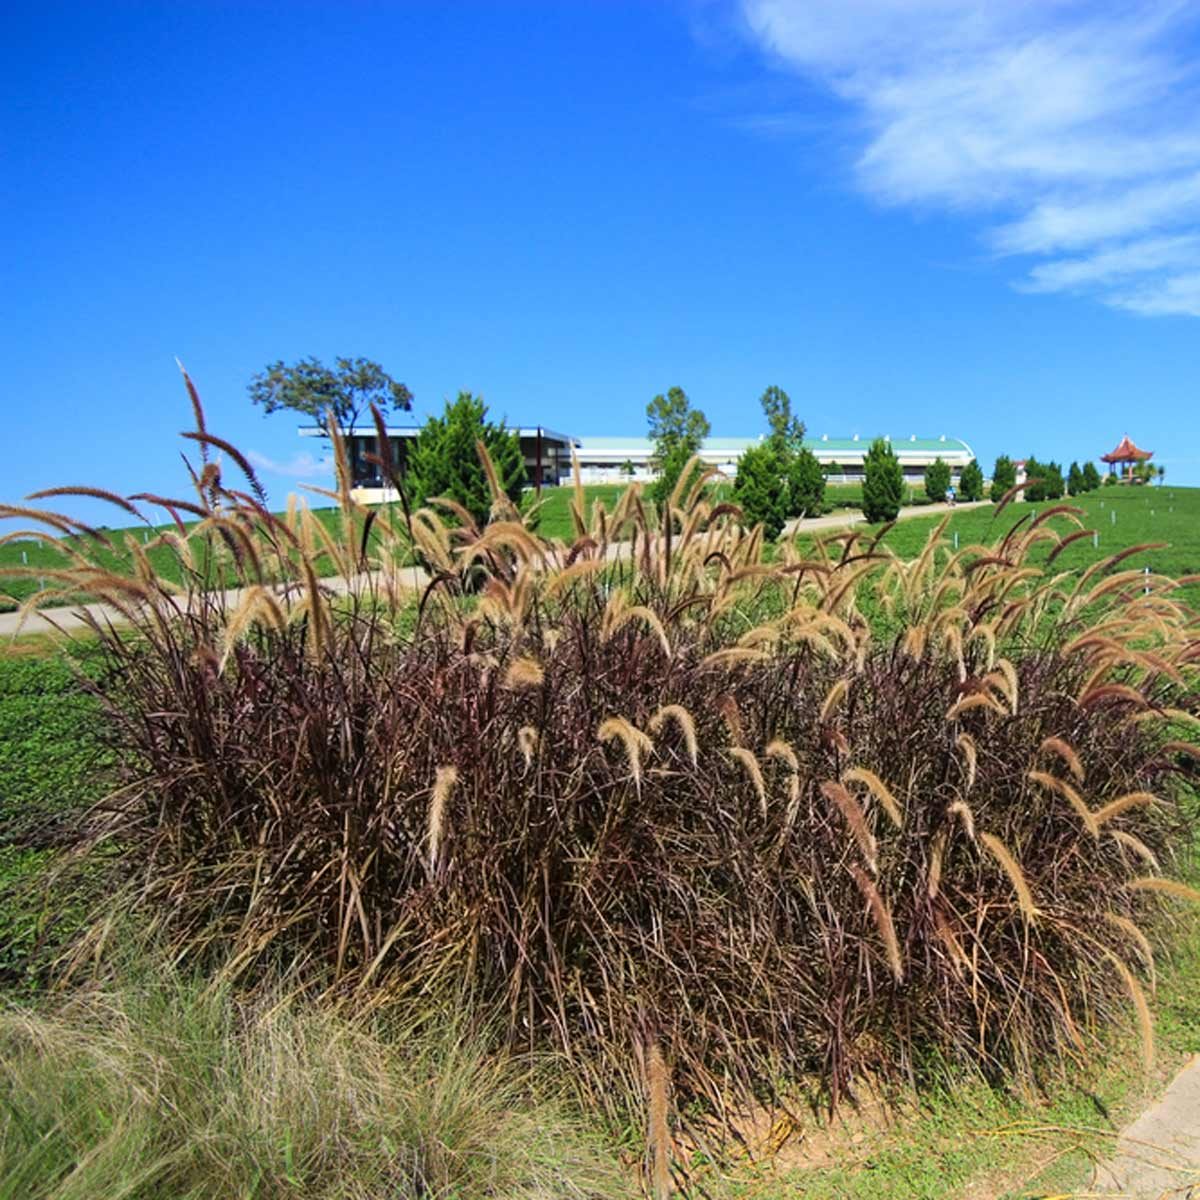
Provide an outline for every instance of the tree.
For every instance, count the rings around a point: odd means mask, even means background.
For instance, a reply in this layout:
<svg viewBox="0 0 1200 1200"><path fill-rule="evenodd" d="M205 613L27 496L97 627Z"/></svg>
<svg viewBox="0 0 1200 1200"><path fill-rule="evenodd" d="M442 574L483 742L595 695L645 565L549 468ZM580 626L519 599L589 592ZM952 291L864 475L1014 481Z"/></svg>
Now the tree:
<svg viewBox="0 0 1200 1200"><path fill-rule="evenodd" d="M379 364L363 358L337 358L332 369L315 358L309 357L290 365L278 360L252 379L248 387L252 403L261 405L267 414L286 409L306 415L322 425L331 413L339 429L352 429L360 415L365 414L373 402L384 413L390 407L400 411L412 410L412 394L405 385L392 379Z"/></svg>
<svg viewBox="0 0 1200 1200"><path fill-rule="evenodd" d="M790 398L784 390L773 385L764 390L760 402L770 431L768 441L778 455L785 460L799 453L802 448L805 431L805 423L793 414Z"/></svg>
<svg viewBox="0 0 1200 1200"><path fill-rule="evenodd" d="M1076 496L1080 495L1087 490L1083 474L1077 462L1073 461L1070 466L1067 477L1067 488L1071 496Z"/></svg>
<svg viewBox="0 0 1200 1200"><path fill-rule="evenodd" d="M944 501L951 482L951 472L948 464L938 457L926 467L924 474L924 485L926 494L930 501L937 503Z"/></svg>
<svg viewBox="0 0 1200 1200"><path fill-rule="evenodd" d="M787 488L783 475L783 465L775 448L769 441L746 449L740 457L733 489L734 500L739 506L748 525L762 524L767 538L773 540L778 537L787 519Z"/></svg>
<svg viewBox="0 0 1200 1200"><path fill-rule="evenodd" d="M805 447L792 457L786 468L787 494L786 508L788 517L817 516L823 511L826 482L824 471L814 453Z"/></svg>
<svg viewBox="0 0 1200 1200"><path fill-rule="evenodd" d="M492 504L492 495L477 449L477 442L482 441L489 453L504 491L510 500L518 504L525 479L525 466L517 432L486 421L487 408L482 398L461 391L455 401L447 401L443 416L429 418L411 445L407 460L406 483L409 496L417 505L435 497L448 497L464 507L480 526L488 520Z"/></svg>
<svg viewBox="0 0 1200 1200"><path fill-rule="evenodd" d="M632 479L636 469L631 459L627 459L620 467L620 473L628 479Z"/></svg>
<svg viewBox="0 0 1200 1200"><path fill-rule="evenodd" d="M688 460L697 453L704 439L710 433L710 424L702 411L691 407L689 398L682 388L672 386L666 395L657 394L647 406L650 436L655 444L654 456L659 470L659 477L653 489L654 499L661 505L668 500Z"/></svg>
<svg viewBox="0 0 1200 1200"><path fill-rule="evenodd" d="M1046 489L1045 480L1046 466L1032 456L1028 456L1025 463L1026 478L1027 482L1022 494L1022 498L1027 501L1034 502L1044 500Z"/></svg>
<svg viewBox="0 0 1200 1200"><path fill-rule="evenodd" d="M984 499L984 479L982 471L976 459L972 459L970 463L962 470L960 478L960 490L963 501L976 501Z"/></svg>
<svg viewBox="0 0 1200 1200"><path fill-rule="evenodd" d="M991 499L998 501L1016 485L1016 467L1008 455L1000 455L995 462L992 477Z"/></svg>
<svg viewBox="0 0 1200 1200"><path fill-rule="evenodd" d="M1084 464L1081 472L1084 482L1086 491L1091 491L1095 490L1101 486L1101 480L1100 475L1093 462L1089 461Z"/></svg>
<svg viewBox="0 0 1200 1200"><path fill-rule="evenodd" d="M1060 499L1065 495L1066 487L1061 465L1057 462L1051 461L1045 465L1045 498L1051 500Z"/></svg>
<svg viewBox="0 0 1200 1200"><path fill-rule="evenodd" d="M1137 463L1132 470L1132 474L1134 479L1142 483L1149 483L1156 474L1156 467L1145 461Z"/></svg>
<svg viewBox="0 0 1200 1200"><path fill-rule="evenodd" d="M870 446L864 463L865 473L863 488L862 510L867 521L874 523L894 520L899 513L903 495L903 473L899 461L888 442L878 437Z"/></svg>
<svg viewBox="0 0 1200 1200"><path fill-rule="evenodd" d="M1060 465L1052 461L1043 463L1031 456L1026 461L1026 471L1029 482L1024 491L1024 500L1035 502L1061 498L1065 490L1065 485Z"/></svg>
<svg viewBox="0 0 1200 1200"><path fill-rule="evenodd" d="M1156 469L1157 478L1160 486L1163 484L1165 477L1165 466L1160 464Z"/></svg>

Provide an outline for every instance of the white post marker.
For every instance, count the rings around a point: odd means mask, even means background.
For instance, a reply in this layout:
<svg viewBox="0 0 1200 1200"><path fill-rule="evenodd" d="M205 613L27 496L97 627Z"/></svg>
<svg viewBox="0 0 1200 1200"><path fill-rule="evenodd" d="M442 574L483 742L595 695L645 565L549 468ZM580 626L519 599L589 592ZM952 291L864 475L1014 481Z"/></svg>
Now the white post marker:
<svg viewBox="0 0 1200 1200"><path fill-rule="evenodd" d="M1116 514L1115 510L1110 510L1111 523L1114 525L1116 524Z"/></svg>
<svg viewBox="0 0 1200 1200"><path fill-rule="evenodd" d="M1093 548L1098 550L1099 540L1099 536L1098 531L1093 531Z"/></svg>
<svg viewBox="0 0 1200 1200"><path fill-rule="evenodd" d="M1150 591L1149 579L1150 571L1150 567L1147 565L1144 569L1145 582L1144 587L1144 594L1148 595Z"/></svg>

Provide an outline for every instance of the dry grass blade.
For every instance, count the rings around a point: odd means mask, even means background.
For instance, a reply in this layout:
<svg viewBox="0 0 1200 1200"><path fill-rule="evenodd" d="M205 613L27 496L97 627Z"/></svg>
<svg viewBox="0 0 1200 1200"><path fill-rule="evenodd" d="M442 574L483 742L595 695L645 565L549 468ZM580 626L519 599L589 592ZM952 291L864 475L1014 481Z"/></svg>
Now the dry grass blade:
<svg viewBox="0 0 1200 1200"><path fill-rule="evenodd" d="M1156 969L1152 945L1142 930L1130 919L1117 913L1109 912L1104 915L1108 922L1124 933L1133 941L1140 951L1150 982L1152 995L1156 990Z"/></svg>
<svg viewBox="0 0 1200 1200"><path fill-rule="evenodd" d="M826 693L820 708L819 718L822 723L827 723L832 715L833 711L840 705L847 695L849 690L849 681L845 679L837 679Z"/></svg>
<svg viewBox="0 0 1200 1200"><path fill-rule="evenodd" d="M828 779L820 784L820 791L840 812L848 825L872 873L877 872L877 848L875 839L868 826L864 814L851 793L842 784Z"/></svg>
<svg viewBox="0 0 1200 1200"><path fill-rule="evenodd" d="M888 962L896 983L903 983L904 975L903 961L890 912L873 882L857 864L851 864L850 870L867 903L880 937L884 944Z"/></svg>
<svg viewBox="0 0 1200 1200"><path fill-rule="evenodd" d="M1115 967L1123 982L1136 1011L1141 1036L1143 1065L1147 1074L1153 1069L1155 1058L1155 1042L1152 1016L1144 993L1139 983L1122 959L1106 947L1101 947L1102 952Z"/></svg>
<svg viewBox="0 0 1200 1200"><path fill-rule="evenodd" d="M1131 850L1142 859L1156 872L1161 872L1161 865L1156 855L1143 841L1134 835L1122 830L1110 830L1109 835L1113 840Z"/></svg>
<svg viewBox="0 0 1200 1200"><path fill-rule="evenodd" d="M767 801L766 788L759 761L753 752L743 747L733 747L728 752L742 767L753 786L759 802L761 815L765 821L767 815Z"/></svg>
<svg viewBox="0 0 1200 1200"><path fill-rule="evenodd" d="M541 664L531 657L523 656L512 661L505 674L504 687L514 690L540 687L544 679L544 672Z"/></svg>
<svg viewBox="0 0 1200 1200"><path fill-rule="evenodd" d="M863 784L871 795L876 799L898 829L903 828L903 814L899 804L889 789L875 773L865 768L855 767L843 772L842 781L845 785L856 782Z"/></svg>
<svg viewBox="0 0 1200 1200"><path fill-rule="evenodd" d="M680 730L684 738L687 752L694 768L698 762L698 743L695 723L691 715L684 706L677 704L668 704L660 707L648 723L648 727L651 733L657 735L667 720L672 720Z"/></svg>
<svg viewBox="0 0 1200 1200"><path fill-rule="evenodd" d="M671 1152L671 1142L669 1124L669 1073L657 1039L651 1040L647 1058L648 1138L652 1162L652 1174L655 1200L668 1200L671 1192L670 1164Z"/></svg>
<svg viewBox="0 0 1200 1200"><path fill-rule="evenodd" d="M1170 896L1177 899L1181 899L1196 904L1200 904L1200 891L1182 883L1171 879L1158 877L1141 877L1128 882L1126 886L1133 891L1147 891Z"/></svg>
<svg viewBox="0 0 1200 1200"><path fill-rule="evenodd" d="M1099 838L1099 814L1093 813L1078 792L1066 781L1049 773L1037 770L1031 770L1026 773L1029 780L1066 799L1093 838Z"/></svg>
<svg viewBox="0 0 1200 1200"><path fill-rule="evenodd" d="M652 753L653 744L648 736L623 717L617 716L610 716L601 723L597 730L597 738L603 742L619 741L624 748L631 773L636 785L640 786L642 779L642 755Z"/></svg>
<svg viewBox="0 0 1200 1200"><path fill-rule="evenodd" d="M1003 716L1009 715L1008 711L988 692L975 692L962 697L947 710L944 720L951 722L956 720L965 713L978 709L984 708Z"/></svg>
<svg viewBox="0 0 1200 1200"><path fill-rule="evenodd" d="M776 759L785 763L792 772L798 773L800 768L799 760L794 750L789 743L781 739L774 739L766 745L765 752L768 758Z"/></svg>
<svg viewBox="0 0 1200 1200"><path fill-rule="evenodd" d="M1085 774L1082 763L1074 749L1061 737L1053 735L1044 739L1039 747L1039 753L1043 754L1050 753L1057 755L1064 763L1078 782L1082 782Z"/></svg>
<svg viewBox="0 0 1200 1200"><path fill-rule="evenodd" d="M962 754L966 763L966 784L965 789L968 793L974 785L976 777L978 756L976 744L973 737L968 733L964 732L957 735L955 739L955 744Z"/></svg>
<svg viewBox="0 0 1200 1200"><path fill-rule="evenodd" d="M979 841L988 849L1009 879L1016 895L1021 913L1027 924L1032 924L1039 914L1021 866L999 838L989 833L980 833Z"/></svg>
<svg viewBox="0 0 1200 1200"><path fill-rule="evenodd" d="M426 835L428 850L428 866L431 873L436 873L440 854L446 831L446 809L452 790L458 779L457 767L450 765L437 768L434 786L431 790L428 810Z"/></svg>
<svg viewBox="0 0 1200 1200"><path fill-rule="evenodd" d="M1123 795L1104 805L1094 813L1094 818L1097 828L1132 808L1144 808L1155 804L1158 800L1153 794L1145 791L1136 791Z"/></svg>

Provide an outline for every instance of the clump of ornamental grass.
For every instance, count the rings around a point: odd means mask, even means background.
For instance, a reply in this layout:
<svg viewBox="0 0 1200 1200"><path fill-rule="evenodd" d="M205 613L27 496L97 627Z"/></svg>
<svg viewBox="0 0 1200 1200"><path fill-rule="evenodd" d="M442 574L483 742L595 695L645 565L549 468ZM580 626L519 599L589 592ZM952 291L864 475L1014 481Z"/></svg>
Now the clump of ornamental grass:
<svg viewBox="0 0 1200 1200"><path fill-rule="evenodd" d="M628 1175L562 1103L549 1098L538 1073L490 1050L485 1039L429 1012L424 1022L378 1012L371 1018L353 1017L275 982L249 995L158 965L89 984L48 1006L0 1012L0 1196L7 1200L60 1200L115 1196L144 1200L167 1196L209 1200L254 1196L269 1200L423 1200L433 1197L605 1200L631 1194Z"/></svg>
<svg viewBox="0 0 1200 1200"><path fill-rule="evenodd" d="M1058 552L1080 535L1077 511L1062 505L1007 528L1000 506L995 543L952 550L939 527L911 563L851 533L766 560L761 530L744 528L736 507L709 503L704 472L688 471L660 513L633 486L588 519L577 479L571 541L542 539L496 487L492 520L482 527L450 500L411 512L356 505L336 429L339 525L332 531L298 503L272 514L247 462L206 429L196 401L198 462L188 499L110 497L118 505L157 506L179 520L157 542L178 556L180 584L156 574L131 538L126 573L94 565L109 536L48 512L19 514L74 533L53 588L103 599L124 623L89 617L109 665L98 689L127 776L103 831L122 846L132 903L186 947L217 938L248 971L270 954L303 954L329 967L343 991L425 995L461 988L499 1008L511 1044L562 1052L577 1083L605 1106L648 1095L649 1047L676 1100L676 1120L701 1110L727 1120L739 1104L814 1078L834 1105L868 1077L914 1077L932 1057L958 1059L995 1074L1085 1058L1107 1025L1152 1013L1148 952L1189 901L1168 879L1195 828L1179 801L1181 776L1195 772L1200 624L1174 596L1178 581L1121 568L1135 547L1075 575L1054 571Z"/></svg>

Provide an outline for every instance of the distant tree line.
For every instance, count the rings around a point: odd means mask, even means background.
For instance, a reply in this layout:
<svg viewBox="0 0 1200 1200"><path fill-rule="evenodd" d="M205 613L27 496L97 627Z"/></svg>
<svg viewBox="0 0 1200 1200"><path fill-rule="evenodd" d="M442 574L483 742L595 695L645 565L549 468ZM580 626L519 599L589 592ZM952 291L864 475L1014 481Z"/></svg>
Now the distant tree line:
<svg viewBox="0 0 1200 1200"><path fill-rule="evenodd" d="M1023 499L1030 501L1061 499L1064 495L1078 496L1101 487L1101 477L1093 462L1087 461L1081 468L1078 462L1072 462L1065 477L1060 464L1054 461L1043 462L1031 455L1024 462L1026 482L1022 490ZM1017 480L1016 466L1008 456L1002 455L996 461L993 473L991 498L998 501L1016 486Z"/></svg>

